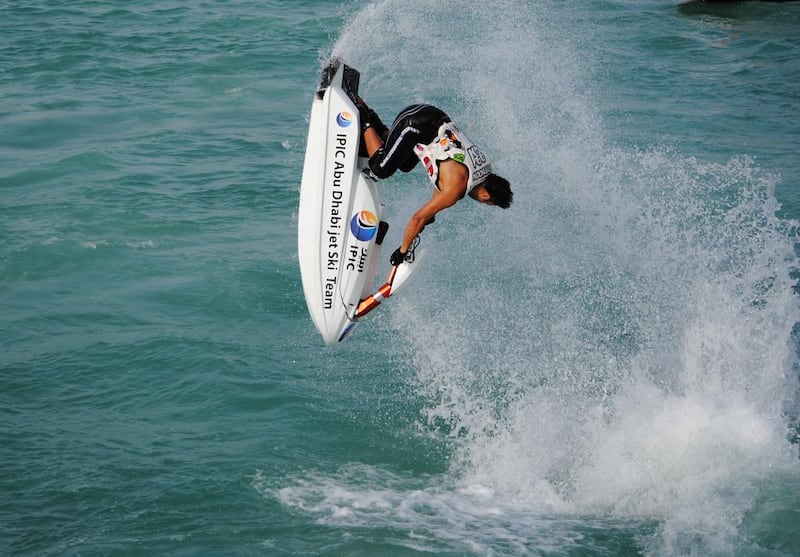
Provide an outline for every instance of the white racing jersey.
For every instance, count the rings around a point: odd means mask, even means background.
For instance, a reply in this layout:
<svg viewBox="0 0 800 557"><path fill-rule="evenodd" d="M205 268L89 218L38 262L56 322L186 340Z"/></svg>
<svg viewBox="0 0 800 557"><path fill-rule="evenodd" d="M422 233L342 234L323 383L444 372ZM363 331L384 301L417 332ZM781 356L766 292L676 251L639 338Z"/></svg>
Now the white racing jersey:
<svg viewBox="0 0 800 557"><path fill-rule="evenodd" d="M451 159L466 166L469 173L467 188L467 193L483 182L492 171L491 164L481 150L468 139L453 122L448 122L441 125L435 139L429 144L416 144L414 148L416 154L425 167L435 188L439 189L438 181L439 165L441 161Z"/></svg>

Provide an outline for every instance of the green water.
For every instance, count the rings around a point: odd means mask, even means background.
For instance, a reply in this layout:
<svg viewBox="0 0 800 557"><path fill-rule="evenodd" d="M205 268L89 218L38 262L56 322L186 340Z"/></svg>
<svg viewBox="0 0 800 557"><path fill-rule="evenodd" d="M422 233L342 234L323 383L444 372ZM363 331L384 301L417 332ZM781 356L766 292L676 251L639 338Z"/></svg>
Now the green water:
<svg viewBox="0 0 800 557"><path fill-rule="evenodd" d="M431 3L416 1L318 2L0 2L0 535L0 555L609 555L800 555L797 322L795 234L800 168L800 6L795 2L713 6L665 1ZM296 213L308 115L319 69L333 51L362 71L361 92L386 121L411 102L433 102L445 108L513 184L516 204L506 212L465 202L441 215L423 238L431 256L410 288L374 312L345 345L325 349L305 310L296 255ZM431 195L421 171L386 181L384 190L393 228L386 241L397 244L404 220Z"/></svg>

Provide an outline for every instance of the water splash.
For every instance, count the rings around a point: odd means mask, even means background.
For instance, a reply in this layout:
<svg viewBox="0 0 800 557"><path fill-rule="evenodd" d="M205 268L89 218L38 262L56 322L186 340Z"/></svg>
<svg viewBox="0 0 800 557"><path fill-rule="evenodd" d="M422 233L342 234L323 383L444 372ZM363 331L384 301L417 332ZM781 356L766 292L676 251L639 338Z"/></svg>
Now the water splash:
<svg viewBox="0 0 800 557"><path fill-rule="evenodd" d="M777 179L744 155L719 163L703 162L671 146L641 150L612 144L591 100L592 65L571 32L548 7L507 0L500 4L434 7L425 2L388 0L371 4L358 13L334 49L369 76L364 85L379 102L387 98L440 103L482 145L515 189L517 201L511 211L490 214L477 208L440 224L426 241L452 256L424 272L414 294L391 306L396 333L408 340L418 394L429 401L423 416L424 430L456 440L449 488L487 490L497 505L528 505L535 511L659 521L658 533L647 541L654 553L729 552L741 542L741 525L771 477L797 473L797 451L788 438L797 391L796 348L790 336L800 317L794 291L794 223L777 219L773 192Z"/></svg>

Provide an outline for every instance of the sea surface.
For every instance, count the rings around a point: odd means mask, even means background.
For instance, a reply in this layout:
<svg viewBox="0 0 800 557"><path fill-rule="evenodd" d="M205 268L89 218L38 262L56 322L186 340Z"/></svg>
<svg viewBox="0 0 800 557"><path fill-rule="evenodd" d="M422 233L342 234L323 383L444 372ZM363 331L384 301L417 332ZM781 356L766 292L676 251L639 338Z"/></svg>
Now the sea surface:
<svg viewBox="0 0 800 557"><path fill-rule="evenodd" d="M452 1L394 0L0 1L0 556L714 556L800 556L800 308L797 289L800 188L800 2L710 5L672 0ZM362 71L361 94L388 122L406 105L423 100L443 107L512 183L516 201L507 211L466 201L443 213L421 236L430 257L407 289L372 313L343 345L326 349L306 312L297 259L297 208L310 106L320 70L333 54ZM427 176L419 169L384 182L392 250L410 214L431 195Z"/></svg>

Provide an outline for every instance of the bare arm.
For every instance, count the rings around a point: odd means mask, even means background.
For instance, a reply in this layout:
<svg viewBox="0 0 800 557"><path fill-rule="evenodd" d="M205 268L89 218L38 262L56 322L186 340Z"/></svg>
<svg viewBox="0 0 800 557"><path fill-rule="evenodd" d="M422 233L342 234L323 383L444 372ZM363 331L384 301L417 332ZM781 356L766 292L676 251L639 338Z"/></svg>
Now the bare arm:
<svg viewBox="0 0 800 557"><path fill-rule="evenodd" d="M459 198L450 199L439 192L435 192L432 198L422 207L412 215L405 229L402 241L400 247L401 252L406 253L414 239L423 229L428 221L436 215L440 211L453 205Z"/></svg>
<svg viewBox="0 0 800 557"><path fill-rule="evenodd" d="M440 162L439 177L439 190L435 190L431 199L412 216L405 230L400 248L401 252L406 253L414 239L437 213L455 204L464 196L468 175L466 167L454 161L449 160Z"/></svg>

